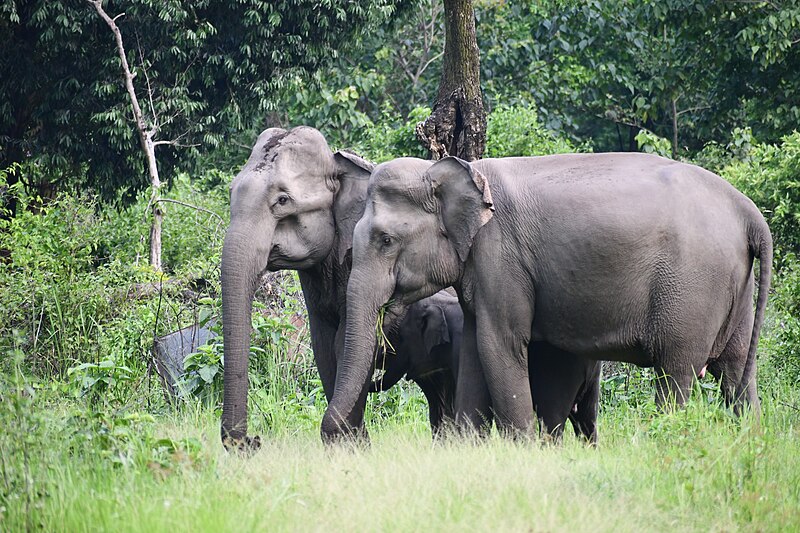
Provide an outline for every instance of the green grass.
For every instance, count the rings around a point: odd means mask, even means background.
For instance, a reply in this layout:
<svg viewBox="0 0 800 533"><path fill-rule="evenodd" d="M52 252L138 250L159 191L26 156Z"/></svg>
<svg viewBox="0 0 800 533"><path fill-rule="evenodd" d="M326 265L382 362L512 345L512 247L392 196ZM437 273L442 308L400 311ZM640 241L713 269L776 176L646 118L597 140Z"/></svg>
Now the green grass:
<svg viewBox="0 0 800 533"><path fill-rule="evenodd" d="M684 410L658 415L650 403L640 408L617 406L601 415L599 447L588 448L570 434L560 446L491 437L483 442L447 441L433 444L420 404L409 404L417 416L372 417L370 447L359 449L344 447L325 449L318 436L318 412L267 430L254 418L255 431L262 433L263 448L250 459L225 453L218 440L218 417L203 408L153 417L89 412L78 406L74 412L63 403L38 406L5 421L3 485L0 530L93 531L579 531L788 531L800 529L800 417L797 395L784 391L765 395L760 428L750 419L736 420L726 410L697 398Z"/></svg>

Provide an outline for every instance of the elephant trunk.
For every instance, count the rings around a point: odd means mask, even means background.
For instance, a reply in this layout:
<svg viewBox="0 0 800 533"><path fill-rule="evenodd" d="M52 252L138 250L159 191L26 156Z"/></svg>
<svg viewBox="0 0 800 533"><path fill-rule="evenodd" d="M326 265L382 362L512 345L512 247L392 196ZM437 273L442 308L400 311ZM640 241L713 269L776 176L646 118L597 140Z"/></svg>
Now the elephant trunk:
<svg viewBox="0 0 800 533"><path fill-rule="evenodd" d="M383 280L378 286L373 280L375 276L369 276L357 271L353 271L348 284L347 301L347 314L343 357L337 364L337 371L334 394L323 418L321 432L324 441L331 442L345 436L356 436L362 430L363 416L362 410L357 408L359 400L364 399L369 386L377 338L376 327L380 309L389 299L393 291L393 279Z"/></svg>
<svg viewBox="0 0 800 533"><path fill-rule="evenodd" d="M224 394L221 430L222 443L228 448L232 446L241 447L257 443L247 438L247 404L249 384L248 370L250 343L252 300L260 274L267 262L274 229L255 231L244 224L237 223L231 225L226 235L223 247L221 270L224 353Z"/></svg>

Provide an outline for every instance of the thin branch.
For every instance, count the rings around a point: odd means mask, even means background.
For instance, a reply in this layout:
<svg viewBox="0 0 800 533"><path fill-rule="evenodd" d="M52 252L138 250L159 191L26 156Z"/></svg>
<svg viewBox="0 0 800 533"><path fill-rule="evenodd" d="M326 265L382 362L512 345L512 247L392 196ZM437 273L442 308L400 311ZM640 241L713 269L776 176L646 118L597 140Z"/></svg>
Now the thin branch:
<svg viewBox="0 0 800 533"><path fill-rule="evenodd" d="M139 53L139 58L142 70L144 74L147 87L149 103L150 104L151 114L153 118L154 128L158 129L159 122L154 103L153 92L150 80L146 66L141 46L138 32L136 32L137 49Z"/></svg>
<svg viewBox="0 0 800 533"><path fill-rule="evenodd" d="M441 52L432 57L422 66L418 72L418 75L421 76L424 72L430 65L441 57L443 56L444 52Z"/></svg>
<svg viewBox="0 0 800 533"><path fill-rule="evenodd" d="M133 111L143 148L147 152L148 150L146 132L147 130L142 111L138 101L133 83L133 75L130 69L123 43L121 32L115 22L116 18L112 19L102 7L102 0L87 0L89 4L93 5L95 9L112 31L115 38L118 54L122 65L125 85L130 98Z"/></svg>
<svg viewBox="0 0 800 533"><path fill-rule="evenodd" d="M154 201L158 202L162 202L171 203L194 209L198 211L206 213L215 217L224 223L224 220L221 216L214 212L205 208L204 208L187 203L181 201L163 198L160 198Z"/></svg>
<svg viewBox="0 0 800 533"><path fill-rule="evenodd" d="M172 140L165 140L152 142L154 147L163 145L167 145L172 146L184 148L191 148L201 146L199 143L187 144L181 143L177 140L187 135L187 131Z"/></svg>
<svg viewBox="0 0 800 533"><path fill-rule="evenodd" d="M677 111L677 116L679 116L686 113L692 112L699 111L712 108L710 107L712 106L705 105L707 106L698 106L690 108L685 109L678 112Z"/></svg>

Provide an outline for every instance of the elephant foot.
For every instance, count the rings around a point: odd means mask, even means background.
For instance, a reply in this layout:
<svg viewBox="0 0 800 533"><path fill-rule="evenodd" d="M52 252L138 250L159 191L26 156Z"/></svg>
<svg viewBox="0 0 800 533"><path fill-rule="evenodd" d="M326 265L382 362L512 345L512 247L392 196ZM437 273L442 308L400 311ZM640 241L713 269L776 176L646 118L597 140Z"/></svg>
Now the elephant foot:
<svg viewBox="0 0 800 533"><path fill-rule="evenodd" d="M246 435L240 438L234 438L228 437L223 439L223 445L228 452L240 454L248 457L253 455L261 448L261 441L260 436L251 437Z"/></svg>
<svg viewBox="0 0 800 533"><path fill-rule="evenodd" d="M352 427L344 422L334 423L328 418L324 418L321 430L321 437L323 442L326 446L347 445L351 445L357 447L368 447L370 443L368 432L363 424L357 427Z"/></svg>

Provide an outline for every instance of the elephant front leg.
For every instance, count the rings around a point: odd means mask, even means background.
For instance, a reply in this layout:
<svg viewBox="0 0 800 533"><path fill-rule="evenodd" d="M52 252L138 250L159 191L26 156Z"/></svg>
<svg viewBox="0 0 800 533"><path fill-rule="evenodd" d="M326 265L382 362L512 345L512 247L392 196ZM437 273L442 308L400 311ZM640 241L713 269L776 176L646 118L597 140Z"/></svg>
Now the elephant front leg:
<svg viewBox="0 0 800 533"><path fill-rule="evenodd" d="M462 431L477 431L479 435L486 435L491 427L492 420L490 395L489 390L478 355L475 315L465 311L464 316L463 335L458 360L458 371L455 396L455 420L457 428Z"/></svg>
<svg viewBox="0 0 800 533"><path fill-rule="evenodd" d="M498 428L503 433L514 435L532 435L534 430L534 414L528 367L528 346L533 314L517 305L505 307L506 312L499 312L500 307L491 309L485 308L477 310L477 330L478 353L488 386L494 414Z"/></svg>

